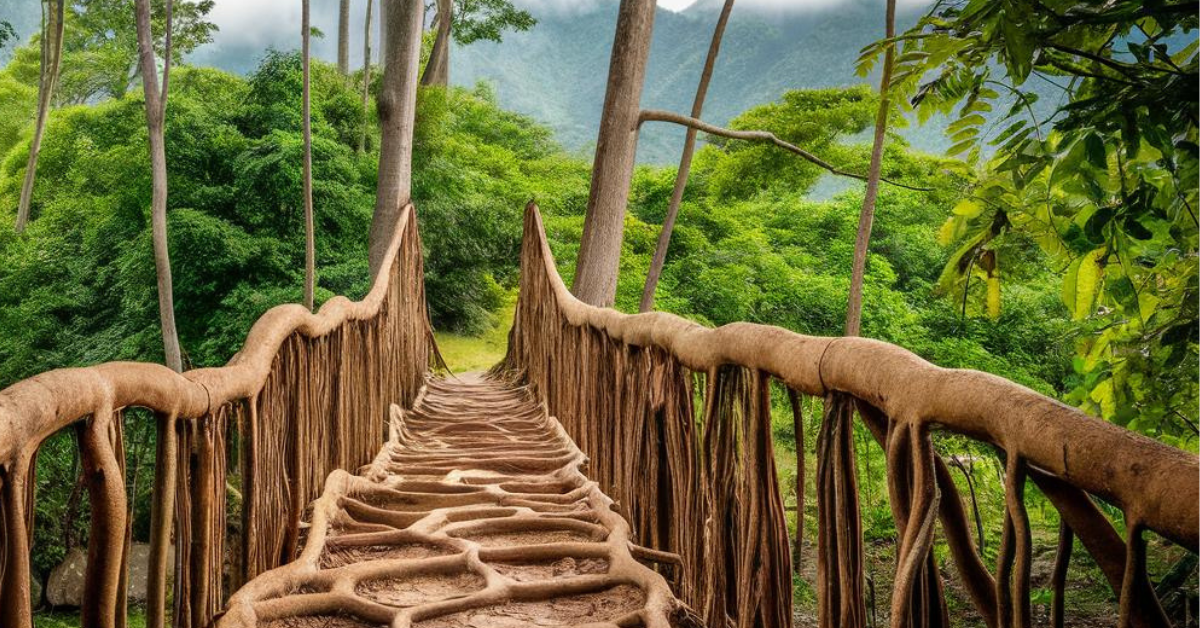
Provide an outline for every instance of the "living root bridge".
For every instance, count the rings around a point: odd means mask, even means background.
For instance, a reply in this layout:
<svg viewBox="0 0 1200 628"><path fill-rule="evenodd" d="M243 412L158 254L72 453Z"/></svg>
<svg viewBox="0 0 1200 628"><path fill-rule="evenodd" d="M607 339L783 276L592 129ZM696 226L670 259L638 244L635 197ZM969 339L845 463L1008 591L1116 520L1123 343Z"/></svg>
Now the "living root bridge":
<svg viewBox="0 0 1200 628"><path fill-rule="evenodd" d="M392 436L373 463L356 476L339 470L331 475L324 494L312 507L312 525L300 559L256 578L234 595L217 628L372 628L432 628L548 626L675 628L694 627L689 613L673 596L667 580L643 563L671 559L633 545L628 524L617 514L612 503L582 471L589 463L553 417L525 391L494 381L438 381L431 381L410 413L393 407Z"/></svg>
<svg viewBox="0 0 1200 628"><path fill-rule="evenodd" d="M160 365L117 363L47 372L0 391L0 570L0 626L19 628L31 627L29 546L32 528L36 452L47 437L73 424L80 433L92 511L87 575L82 613L86 627L124 627L130 517L126 496L122 412L135 406L151 410L158 429L146 624L155 628L166 625L167 549L174 533L176 557L173 626L207 626L224 604L229 591L258 574L291 560L299 543L304 507L319 495L324 478L335 469L357 467L372 460L383 434L388 404L411 405L436 355L425 306L421 248L412 206L402 210L382 267L368 295L359 303L336 296L313 315L300 305L283 305L266 312L253 326L241 351L224 367L193 370L180 375ZM241 536L226 550L226 483L234 470L241 471Z"/></svg>
<svg viewBox="0 0 1200 628"><path fill-rule="evenodd" d="M1032 547L1022 492L1029 478L1040 486L1074 535L1095 558L1120 598L1121 626L1155 626L1167 623L1146 576L1144 531L1152 531L1195 552L1199 541L1200 465L1197 457L1105 422L1004 379L976 371L938 368L900 347L869 339L810 337L767 326L739 322L712 330L664 313L626 315L576 301L559 278L537 209L532 203L526 210L520 295L504 371L529 383L595 464L592 476L617 500L642 544L683 557L679 596L714 626L783 626L792 624L789 546L772 454L768 386L773 378L794 392L825 397L835 392L852 399L863 421L887 452L889 492L899 538L896 590L891 601L892 626L944 624L945 603L930 550L937 528L945 535L952 559L978 611L989 626L1020 626L1028 620ZM995 446L1007 459L1005 535L994 573L978 558L959 493L930 436L935 429L952 432ZM839 581L833 573L853 574L861 555L861 531L852 530L835 551L818 554L821 625L860 626L861 587ZM1123 541L1090 498L1099 497L1123 511L1129 533ZM858 525L857 505L847 502L846 511L820 520L818 545L824 545L847 515ZM821 461L833 476L853 479L853 455ZM693 407L697 389L704 402Z"/></svg>

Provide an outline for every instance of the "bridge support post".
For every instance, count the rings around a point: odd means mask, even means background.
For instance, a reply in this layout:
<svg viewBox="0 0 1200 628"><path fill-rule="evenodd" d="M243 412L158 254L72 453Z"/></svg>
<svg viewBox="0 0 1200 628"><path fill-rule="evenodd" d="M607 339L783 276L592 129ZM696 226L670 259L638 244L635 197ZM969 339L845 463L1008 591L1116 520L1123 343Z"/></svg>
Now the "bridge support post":
<svg viewBox="0 0 1200 628"><path fill-rule="evenodd" d="M4 547L3 565L3 578L0 582L0 624L7 626L32 626L32 606L30 596L30 569L29 530L26 514L30 455L19 455L12 468L0 469L0 539L0 546Z"/></svg>

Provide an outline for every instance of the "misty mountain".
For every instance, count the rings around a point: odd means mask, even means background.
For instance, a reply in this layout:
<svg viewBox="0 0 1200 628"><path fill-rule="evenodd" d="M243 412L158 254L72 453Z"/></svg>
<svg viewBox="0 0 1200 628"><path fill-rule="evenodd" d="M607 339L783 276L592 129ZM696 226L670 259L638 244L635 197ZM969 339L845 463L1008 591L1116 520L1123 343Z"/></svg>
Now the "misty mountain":
<svg viewBox="0 0 1200 628"><path fill-rule="evenodd" d="M502 43L482 42L452 50L451 81L469 87L482 79L494 85L503 106L526 114L552 127L566 148L590 152L597 132L616 17L616 3L593 4L577 11L538 11L539 24L527 33L508 33ZM877 76L858 77L854 66L861 48L882 37L884 29L882 3L865 0L850 0L834 6L784 11L734 6L705 106L704 120L721 125L748 108L777 99L788 89L846 86L878 81ZM702 0L681 13L658 10L642 106L688 113L722 0ZM677 161L684 135L681 129L661 124L644 126L639 143L639 162L670 163ZM939 123L922 128L905 128L904 133L917 148L939 153L947 147ZM896 25L900 31L914 24L924 9L911 6L899 12Z"/></svg>

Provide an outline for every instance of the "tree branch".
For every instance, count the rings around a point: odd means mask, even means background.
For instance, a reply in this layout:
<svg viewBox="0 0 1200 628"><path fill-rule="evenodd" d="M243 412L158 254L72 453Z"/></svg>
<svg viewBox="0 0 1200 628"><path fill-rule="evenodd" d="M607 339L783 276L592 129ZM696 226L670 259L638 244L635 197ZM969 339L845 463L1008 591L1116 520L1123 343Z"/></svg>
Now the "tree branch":
<svg viewBox="0 0 1200 628"><path fill-rule="evenodd" d="M867 181L867 176L842 170L808 151L782 140L772 133L765 131L738 131L715 126L695 118L671 112L659 110L642 110L638 119L638 127L647 122L666 122L682 125L712 135L742 140L768 142L797 155L803 159L835 175L849 177L863 181ZM931 188L919 187L893 181L882 177L881 180L893 186L916 191L931 191Z"/></svg>

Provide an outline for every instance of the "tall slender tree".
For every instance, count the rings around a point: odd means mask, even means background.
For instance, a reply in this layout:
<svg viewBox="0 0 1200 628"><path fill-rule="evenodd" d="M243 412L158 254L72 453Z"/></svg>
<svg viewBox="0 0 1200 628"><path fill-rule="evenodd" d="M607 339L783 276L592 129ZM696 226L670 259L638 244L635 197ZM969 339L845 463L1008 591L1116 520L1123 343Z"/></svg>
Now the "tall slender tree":
<svg viewBox="0 0 1200 628"><path fill-rule="evenodd" d="M43 22L38 90L38 102L34 134L32 139L18 207L15 229L18 233L23 232L29 220L38 160L54 92L59 76L63 45L65 0L47 0L42 4Z"/></svg>
<svg viewBox="0 0 1200 628"><path fill-rule="evenodd" d="M890 43L885 49L881 74L880 93L866 188L857 231L845 329L845 336L857 336L861 332L862 296L867 257L882 170L882 161L891 106L890 89L895 61L895 45ZM888 0L886 11L886 41L895 37L895 0Z"/></svg>
<svg viewBox="0 0 1200 628"><path fill-rule="evenodd" d="M303 161L302 165L305 229L305 266L304 305L310 311L314 309L315 289L315 243L312 186L312 146L311 123L311 73L310 50L311 31L310 20L310 0L302 0L302 60L303 72L302 105Z"/></svg>
<svg viewBox="0 0 1200 628"><path fill-rule="evenodd" d="M338 36L338 70L344 76L349 75L349 34L350 12L350 0L340 0L339 7Z"/></svg>
<svg viewBox="0 0 1200 628"><path fill-rule="evenodd" d="M421 79L422 85L436 85L445 86L449 84L449 53L452 30L454 6L454 0L437 0L437 31L428 61Z"/></svg>
<svg viewBox="0 0 1200 628"><path fill-rule="evenodd" d="M361 97L362 101L363 121L357 152L362 153L366 151L366 142L370 126L369 113L369 101L371 78L371 37L373 8L373 0L367 0L364 28L364 41Z"/></svg>
<svg viewBox="0 0 1200 628"><path fill-rule="evenodd" d="M381 271L382 262L402 208L411 200L411 167L424 6L422 0L381 0L383 31L387 36L383 44L384 74L377 102L382 133L376 204L369 235L369 260L372 279Z"/></svg>
<svg viewBox="0 0 1200 628"><path fill-rule="evenodd" d="M176 371L182 371L182 357L175 321L172 280L167 235L167 161L165 153L165 118L171 63L172 27L172 0L165 0L165 50L161 85L159 84L153 40L150 0L135 0L136 26L139 51L139 67L143 82L152 174L152 195L151 214L152 238L156 270L159 307L165 359L166 365Z"/></svg>
<svg viewBox="0 0 1200 628"><path fill-rule="evenodd" d="M656 7L655 0L621 0L610 62L609 74L594 160L588 204L580 250L578 255L572 291L579 300L598 306L611 306L615 298L627 198L631 185L636 149L640 102Z"/></svg>
<svg viewBox="0 0 1200 628"><path fill-rule="evenodd" d="M639 312L648 312L653 309L656 287L662 272L673 229L688 179L696 142L697 128L689 126L686 132L685 143L667 212L646 279L639 307ZM700 118L725 29L734 4L735 0L725 0L714 30L695 96L691 112L691 118Z"/></svg>

